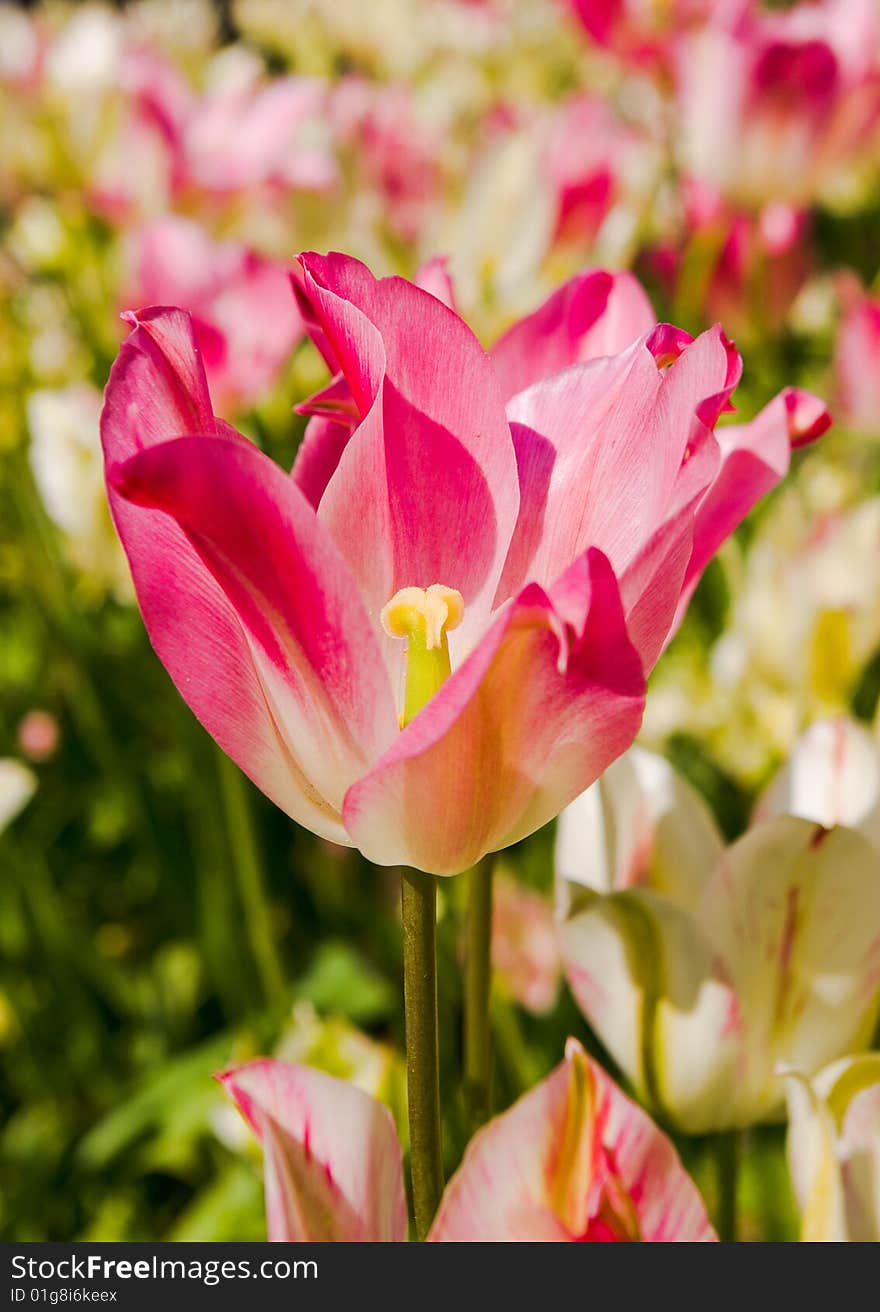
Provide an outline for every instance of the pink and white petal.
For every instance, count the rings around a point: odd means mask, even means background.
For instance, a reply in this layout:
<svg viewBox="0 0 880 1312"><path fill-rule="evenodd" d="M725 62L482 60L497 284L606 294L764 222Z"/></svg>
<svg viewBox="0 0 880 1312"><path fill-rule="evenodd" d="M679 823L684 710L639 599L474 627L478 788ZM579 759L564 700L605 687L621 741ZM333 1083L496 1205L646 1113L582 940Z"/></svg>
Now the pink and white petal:
<svg viewBox="0 0 880 1312"><path fill-rule="evenodd" d="M435 1242L459 1242L572 1241L586 1231L600 1162L600 1140L597 1126L594 1070L577 1044L565 1060L547 1077L476 1134L467 1149L462 1163L446 1189L428 1239Z"/></svg>
<svg viewBox="0 0 880 1312"><path fill-rule="evenodd" d="M576 1001L598 1036L646 1103L687 1133L704 1133L737 1124L738 1110L734 1100L741 1049L737 1003L728 983L718 971L713 947L690 915L668 899L644 888L634 888L605 897L578 889L569 915L560 928L563 968Z"/></svg>
<svg viewBox="0 0 880 1312"><path fill-rule="evenodd" d="M661 325L649 341L650 349L659 353L658 368L674 349L677 357L663 369L662 405L668 416L670 427L678 433L684 424L687 429L681 455L700 437L700 425L712 429L721 414L732 409L730 398L742 375L742 360L733 344L725 335L720 325L716 324L693 340L684 344L680 334L676 345L672 345L672 339L679 330L669 331L670 325ZM673 473L677 473L682 462L681 457L674 463ZM671 450L670 459L676 460Z"/></svg>
<svg viewBox="0 0 880 1312"><path fill-rule="evenodd" d="M520 512L496 603L501 604L529 579L548 587L569 564L593 544L605 553L619 573L655 527L668 495L658 482L658 465L650 456L658 438L653 422L662 378L642 339L618 355L574 365L519 392L507 403L520 480Z"/></svg>
<svg viewBox="0 0 880 1312"><path fill-rule="evenodd" d="M190 708L223 749L278 806L297 814L310 828L340 843L349 841L339 821L315 803L308 789L297 787L290 767L289 754L255 663L253 649L229 600L183 531L168 515L131 504L108 482L108 494L114 521L129 561L142 615L154 648ZM121 348L107 384L101 429L106 467L118 466L130 457L178 435L203 431L250 450L248 442L212 414L204 372L195 343L190 317L180 310L152 309L130 317L136 327Z"/></svg>
<svg viewBox="0 0 880 1312"><path fill-rule="evenodd" d="M788 760L764 793L756 809L756 820L762 820L778 814L797 815L828 827L840 824L859 830L880 849L880 747L869 731L854 721L839 718L818 721L809 727L795 745Z"/></svg>
<svg viewBox="0 0 880 1312"><path fill-rule="evenodd" d="M347 382L341 374L337 374L327 386L294 408L297 413L311 417L291 468L291 476L301 489L309 502L317 509L326 488L358 423L358 411Z"/></svg>
<svg viewBox="0 0 880 1312"><path fill-rule="evenodd" d="M616 1180L633 1204L638 1221L640 1238L647 1242L713 1242L717 1237L710 1224L703 1201L694 1183L684 1168L672 1142L637 1104L628 1098L597 1063L591 1062L597 1093L597 1118L602 1128L602 1143Z"/></svg>
<svg viewBox="0 0 880 1312"><path fill-rule="evenodd" d="M656 320L648 298L636 279L629 273L613 274L597 270L577 275L553 293L537 310L512 325L493 346L491 353L502 394L505 400L533 384L575 363L620 352L652 328Z"/></svg>
<svg viewBox="0 0 880 1312"><path fill-rule="evenodd" d="M347 257L303 255L303 294L349 385L362 420L345 449L321 501L318 514L348 558L371 612L377 612L398 588L439 582L462 591L466 606L465 631L476 633L488 614L518 512L519 490L514 452L490 360L463 321L436 298L401 278L374 279L364 265Z"/></svg>
<svg viewBox="0 0 880 1312"><path fill-rule="evenodd" d="M128 501L171 517L222 592L240 624L267 707L282 740L292 786L282 804L294 817L313 827L316 809L334 836L344 791L397 734L393 696L374 631L343 560L295 484L271 460L253 446L207 437L180 439L151 448L110 471L111 482ZM188 613L201 604L201 590L184 599L182 616L163 637L172 648L184 695L189 691L186 674L194 643Z"/></svg>
<svg viewBox="0 0 880 1312"><path fill-rule="evenodd" d="M880 874L876 849L861 834L842 828L828 830L805 819L782 816L757 825L728 850L704 892L698 917L739 999L746 1048L737 1093L763 1118L779 1112L783 1090L775 1071L781 1065L791 1066L809 1076L842 1053L860 1051L870 1040L880 1007Z"/></svg>
<svg viewBox="0 0 880 1312"><path fill-rule="evenodd" d="M326 1241L373 1242L405 1241L407 1234L407 1211L400 1144L389 1110L353 1085L311 1068L264 1058L226 1071L217 1077L264 1145L268 1238L274 1241Z"/></svg>
<svg viewBox="0 0 880 1312"><path fill-rule="evenodd" d="M515 395L507 405L521 482L520 514L497 601L501 601L526 578L546 583L591 544L604 551L621 578L632 565L640 578L648 566L638 558L647 551L653 567L641 592L631 584L627 608L633 608L668 555L670 570L680 569L688 532L687 501L703 493L714 468L715 454L707 432L738 378L739 359L717 328L686 344L675 340L676 359L667 364L669 344L660 327L617 355L574 366ZM647 659L657 647L659 612L637 616ZM664 551L664 536L651 546L652 536L667 524L677 544Z"/></svg>
<svg viewBox="0 0 880 1312"><path fill-rule="evenodd" d="M474 1137L456 1174L448 1186L429 1237L433 1241L587 1241L630 1238L658 1241L702 1241L715 1239L696 1188L683 1169L672 1144L637 1105L626 1098L575 1039L568 1040L565 1060L544 1080Z"/></svg>
<svg viewBox="0 0 880 1312"><path fill-rule="evenodd" d="M669 639L678 608L684 581L693 550L694 508L692 502L661 524L628 564L621 576L621 591L630 637L640 654L646 676L650 673Z"/></svg>
<svg viewBox="0 0 880 1312"><path fill-rule="evenodd" d="M706 803L663 757L634 746L561 813L557 827L555 866L558 879L564 884L571 882L604 894L644 884L687 910L694 906L722 854L724 843Z"/></svg>
<svg viewBox="0 0 880 1312"><path fill-rule="evenodd" d="M679 622L709 559L761 498L781 481L788 471L791 449L815 440L830 426L831 418L823 403L811 394L798 389L788 388L779 394L749 424L724 426L714 432L721 452L720 470L697 508L694 535L694 546L679 607Z"/></svg>
<svg viewBox="0 0 880 1312"><path fill-rule="evenodd" d="M627 616L628 631L642 658L647 675L673 636L680 618L681 593L693 553L695 513L701 499L717 474L721 458L718 443L713 432L703 426L688 451L674 486L671 503L667 507L665 519L634 557L621 576L621 592Z"/></svg>
<svg viewBox="0 0 880 1312"><path fill-rule="evenodd" d="M378 864L407 864L438 874L454 874L474 864L484 854L518 840L544 824L596 778L633 740L642 716L644 683L639 658L627 638L616 580L602 553L590 550L548 594L535 584L527 587L370 772L350 788L344 803L344 822L356 845Z"/></svg>

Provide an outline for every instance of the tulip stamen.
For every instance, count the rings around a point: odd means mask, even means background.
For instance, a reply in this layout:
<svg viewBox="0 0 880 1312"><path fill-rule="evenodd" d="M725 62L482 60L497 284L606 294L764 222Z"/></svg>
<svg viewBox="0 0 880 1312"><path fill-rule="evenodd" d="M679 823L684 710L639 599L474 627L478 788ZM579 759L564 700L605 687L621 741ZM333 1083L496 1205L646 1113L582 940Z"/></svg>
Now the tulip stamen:
<svg viewBox="0 0 880 1312"><path fill-rule="evenodd" d="M406 664L404 709L400 719L402 729L406 726L449 677L451 670L447 633L459 626L465 613L461 592L440 584L434 584L426 589L407 587L398 591L383 608L380 616L383 627L390 636L406 639Z"/></svg>

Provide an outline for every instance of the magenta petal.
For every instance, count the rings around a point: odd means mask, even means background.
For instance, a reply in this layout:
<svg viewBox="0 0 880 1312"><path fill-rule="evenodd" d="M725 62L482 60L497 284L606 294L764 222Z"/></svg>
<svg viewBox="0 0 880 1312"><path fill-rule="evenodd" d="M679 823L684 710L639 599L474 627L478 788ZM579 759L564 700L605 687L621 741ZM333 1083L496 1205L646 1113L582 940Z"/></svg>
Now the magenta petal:
<svg viewBox="0 0 880 1312"><path fill-rule="evenodd" d="M390 1112L379 1102L351 1084L309 1067L265 1059L230 1069L217 1077L263 1144L264 1152L268 1238L272 1241L400 1242L407 1238L407 1213L400 1145Z"/></svg>
<svg viewBox="0 0 880 1312"><path fill-rule="evenodd" d="M110 484L108 492L114 520L130 564L142 614L154 648L189 706L214 738L272 800L291 810L292 782L287 748L255 664L253 650L233 606L186 535L169 516L130 504ZM212 415L204 372L194 342L190 317L179 310L151 309L127 317L136 327L122 347L107 384L101 427L106 466L120 465L135 454L181 434L206 432L248 452L254 450L246 440ZM348 841L340 824L310 803L303 803L312 828L340 841Z"/></svg>
<svg viewBox="0 0 880 1312"><path fill-rule="evenodd" d="M326 387L295 407L297 413L311 416L293 464L291 475L310 503L317 509L329 482L338 465L344 450L358 422L358 412L348 384L342 375L336 375Z"/></svg>
<svg viewBox="0 0 880 1312"><path fill-rule="evenodd" d="M121 350L112 370L106 394L106 407L102 422L102 440L107 461L118 461L143 448L185 433L215 433L220 422L214 417L205 371L195 344L191 316L182 310L160 306L125 312L121 317L134 328Z"/></svg>
<svg viewBox="0 0 880 1312"><path fill-rule="evenodd" d="M552 294L536 311L515 323L497 342L491 352L497 377L505 400L534 383L572 364L601 356L617 354L653 327L655 318L648 298L635 278L629 273L612 274L602 271L590 271L576 276Z"/></svg>
<svg viewBox="0 0 880 1312"><path fill-rule="evenodd" d="M110 470L111 483L132 503L171 518L196 553L213 584L218 585L240 627L253 670L250 681L259 689L281 745L276 767L287 766L286 789L274 772L268 782L255 772L255 779L286 811L316 831L339 839L338 815L344 791L397 733L395 707L376 636L345 564L295 484L273 462L250 444L195 437L163 443ZM216 668L209 688L193 690L190 671L193 660L209 669L217 640L206 620L203 640L209 650L193 652L199 635L190 620L204 604L204 589L197 578L181 601L182 620L163 613L157 628L162 656L196 713L204 713L220 743L250 773L252 760L238 751L248 709L229 717L239 689L226 687ZM168 563L163 555L142 561L142 570L158 593L162 588Z"/></svg>
<svg viewBox="0 0 880 1312"><path fill-rule="evenodd" d="M323 415L315 415L307 426L291 471L291 477L311 505L317 510L325 490L337 467L351 436L352 428L349 423Z"/></svg>
<svg viewBox="0 0 880 1312"><path fill-rule="evenodd" d="M716 550L730 535L756 503L784 477L789 467L791 449L816 439L830 426L831 418L824 404L813 395L800 389L788 388L776 396L750 423L719 428L715 434L721 453L721 465L715 478L699 505L696 514L694 546L679 610L680 619L706 565Z"/></svg>
<svg viewBox="0 0 880 1312"><path fill-rule="evenodd" d="M465 661L365 777L348 789L342 817L353 840L370 859L380 864L406 864L438 874L454 874L474 864L484 853L510 844L537 829L588 786L631 742L641 722L644 688L640 659L628 640L615 577L602 553L590 550L548 593L536 585L526 586Z"/></svg>
<svg viewBox="0 0 880 1312"><path fill-rule="evenodd" d="M305 313L346 380L361 421L348 441L319 504L319 516L345 555L371 611L376 614L398 588L442 583L463 593L466 609L464 633L476 633L489 610L517 515L519 491L513 447L490 361L467 326L435 297L397 277L376 280L362 264L348 257L304 255L302 298L308 301Z"/></svg>

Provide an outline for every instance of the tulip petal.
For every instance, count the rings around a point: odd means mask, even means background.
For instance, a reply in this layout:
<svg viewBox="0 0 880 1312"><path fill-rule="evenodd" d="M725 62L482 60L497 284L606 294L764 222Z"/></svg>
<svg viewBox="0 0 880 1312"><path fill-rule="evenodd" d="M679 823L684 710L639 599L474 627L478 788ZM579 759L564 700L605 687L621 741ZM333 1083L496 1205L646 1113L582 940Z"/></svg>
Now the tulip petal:
<svg viewBox="0 0 880 1312"><path fill-rule="evenodd" d="M738 1073L740 1027L736 997L718 968L714 949L693 919L673 902L643 887L602 897L581 891L571 915L559 928L565 974L579 1006L611 1055L633 1084L642 1100L687 1133L703 1133L736 1114L730 1102Z"/></svg>
<svg viewBox="0 0 880 1312"><path fill-rule="evenodd" d="M508 405L521 485L519 518L496 601L501 602L527 578L546 584L590 545L603 550L620 578L630 567L649 592L665 559L672 573L682 570L691 525L685 512L689 502L701 494L714 471L711 443L705 443L707 429L716 419L738 377L738 361L717 327L688 344L675 340L676 357L670 364L662 353L659 366L654 351L665 350L656 329L618 355L577 365L539 382L512 398ZM647 644L657 648L657 619L641 618ZM673 528L651 546L653 536L674 516ZM641 595L630 585L627 610L636 608ZM689 469L691 448L700 452L698 461ZM694 469L703 474L705 483L694 482Z"/></svg>
<svg viewBox="0 0 880 1312"><path fill-rule="evenodd" d="M534 312L515 323L493 346L491 353L502 394L505 400L533 384L575 363L619 353L652 328L656 321L648 298L636 279L629 273L612 274L602 271L592 271L575 276L556 291Z"/></svg>
<svg viewBox="0 0 880 1312"><path fill-rule="evenodd" d="M649 1241L702 1241L715 1239L698 1192L682 1167L672 1144L637 1105L627 1098L575 1040L568 1041L565 1060L544 1080L475 1136L455 1177L448 1186L429 1237L434 1242L467 1241L588 1241L631 1238Z"/></svg>
<svg viewBox="0 0 880 1312"><path fill-rule="evenodd" d="M527 587L370 772L349 789L343 810L345 825L358 847L378 864L407 864L438 874L454 874L474 864L485 853L518 840L542 825L598 776L633 739L641 719L644 683L638 656L627 639L615 576L601 553L590 550L548 594L534 584Z"/></svg>
<svg viewBox="0 0 880 1312"><path fill-rule="evenodd" d="M796 1072L786 1072L785 1082L789 1125L787 1144L787 1153L791 1177L801 1214L801 1239L805 1242L839 1242L847 1240L845 1201L836 1146L836 1128L831 1111L806 1078Z"/></svg>
<svg viewBox="0 0 880 1312"><path fill-rule="evenodd" d="M217 1077L264 1145L268 1237L272 1241L320 1241L375 1242L404 1241L407 1236L407 1212L400 1145L390 1112L379 1102L351 1084L308 1067L271 1060L259 1060L226 1071Z"/></svg>
<svg viewBox="0 0 880 1312"><path fill-rule="evenodd" d="M170 515L227 599L245 637L262 694L283 743L288 776L287 792L274 800L298 820L331 837L339 837L338 816L344 790L392 740L397 730L395 709L376 634L364 610L347 567L295 484L267 457L251 445L191 436L152 447L111 471L111 481L130 502ZM188 624L175 640L183 645L176 664L186 674L193 637ZM186 617L202 603L198 589L186 597Z"/></svg>
<svg viewBox="0 0 880 1312"><path fill-rule="evenodd" d="M823 403L808 392L788 387L771 401L750 423L720 427L715 433L721 452L721 466L697 509L692 557L688 567L678 619L680 619L707 563L721 544L734 530L758 501L788 473L791 450L816 439L830 426L831 418Z"/></svg>
<svg viewBox="0 0 880 1312"><path fill-rule="evenodd" d="M572 883L608 894L643 883L687 910L700 895L723 851L723 841L706 803L663 757L634 746L605 772L602 777L562 812L557 827L555 866L559 881Z"/></svg>
<svg viewBox="0 0 880 1312"><path fill-rule="evenodd" d="M108 484L111 511L130 564L142 614L154 648L188 705L210 734L268 796L281 806L290 809L291 775L285 741L269 705L250 644L230 601L182 530L165 514L133 505ZM180 310L155 308L128 317L135 329L123 345L107 385L101 429L106 468L122 464L129 456L183 434L208 433L250 450L250 444L212 414L207 385L189 316ZM343 827L304 797L299 812L312 828L339 842L347 842Z"/></svg>
<svg viewBox="0 0 880 1312"><path fill-rule="evenodd" d="M802 1238L806 1241L830 1241L877 1242L880 1238L880 1053L874 1052L842 1058L808 1081L796 1071L784 1071L789 1120L787 1151L791 1174L802 1216Z"/></svg>
<svg viewBox="0 0 880 1312"><path fill-rule="evenodd" d="M841 719L816 721L800 738L785 764L762 797L756 810L757 820L784 813L799 816L829 827L840 823L860 831L880 849L880 748L870 733L854 721Z"/></svg>
<svg viewBox="0 0 880 1312"><path fill-rule="evenodd" d="M485 623L516 520L519 494L514 452L490 360L466 325L434 296L400 278L374 279L363 264L343 256L301 256L302 274L299 291L307 327L319 337L348 384L360 418L322 495L318 514L348 560L372 614L402 587L439 583L460 590L465 602L464 633L476 634Z"/></svg>
<svg viewBox="0 0 880 1312"><path fill-rule="evenodd" d="M842 1119L841 1148L843 1159L843 1179L847 1205L847 1220L850 1239L856 1242L880 1241L880 1054L875 1053L853 1060L851 1067L838 1082L830 1097L832 1108L837 1112L835 1095L848 1077L859 1076L864 1086L848 1092L848 1100ZM863 1069L859 1072L852 1069L857 1063Z"/></svg>
<svg viewBox="0 0 880 1312"><path fill-rule="evenodd" d="M870 1039L880 1006L880 878L876 850L862 835L842 828L827 830L803 819L784 816L757 826L730 848L704 891L698 919L717 951L738 998L742 1017L744 1053L737 1097L753 1115L773 1116L782 1101L782 1088L773 1071L782 1063L810 1075L842 1052L860 1050Z"/></svg>

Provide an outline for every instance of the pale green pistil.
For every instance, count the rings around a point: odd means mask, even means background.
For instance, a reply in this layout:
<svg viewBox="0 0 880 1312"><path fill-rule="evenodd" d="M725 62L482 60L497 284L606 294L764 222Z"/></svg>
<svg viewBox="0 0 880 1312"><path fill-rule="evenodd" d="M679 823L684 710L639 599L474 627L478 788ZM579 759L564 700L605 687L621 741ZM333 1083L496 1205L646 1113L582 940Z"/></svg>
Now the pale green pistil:
<svg viewBox="0 0 880 1312"><path fill-rule="evenodd" d="M439 689L451 673L447 632L457 627L462 620L464 608L462 595L458 591L435 583L428 588L406 587L397 592L381 611L381 620L385 631L391 636L405 639L407 644L404 707L400 720L401 728L405 727Z"/></svg>

